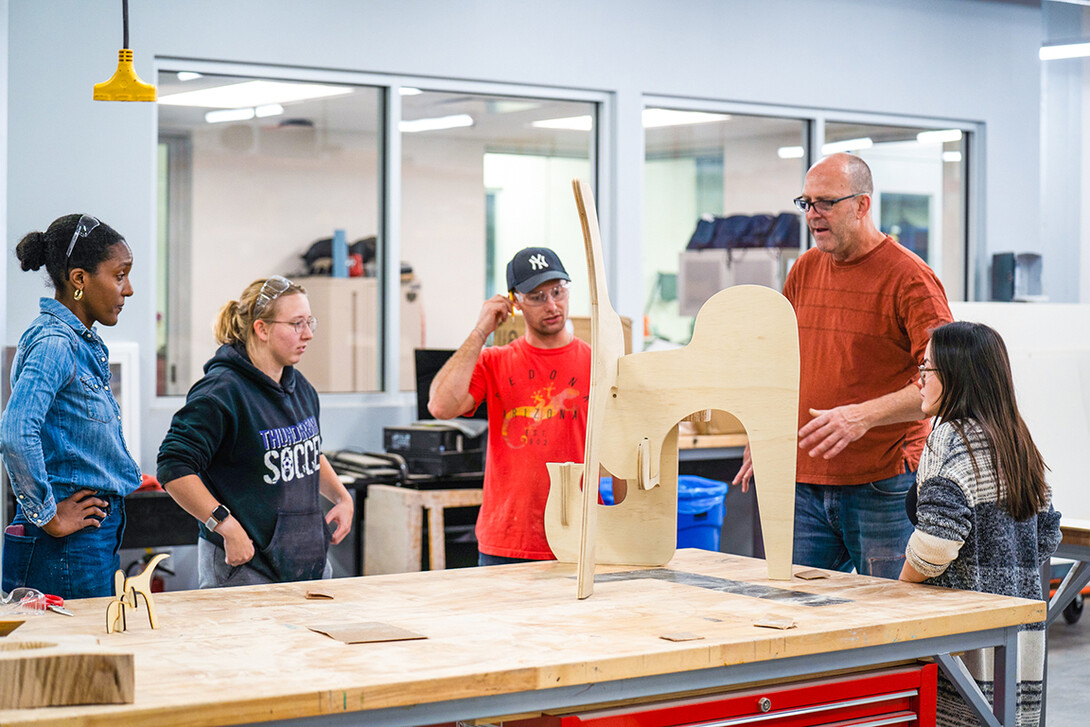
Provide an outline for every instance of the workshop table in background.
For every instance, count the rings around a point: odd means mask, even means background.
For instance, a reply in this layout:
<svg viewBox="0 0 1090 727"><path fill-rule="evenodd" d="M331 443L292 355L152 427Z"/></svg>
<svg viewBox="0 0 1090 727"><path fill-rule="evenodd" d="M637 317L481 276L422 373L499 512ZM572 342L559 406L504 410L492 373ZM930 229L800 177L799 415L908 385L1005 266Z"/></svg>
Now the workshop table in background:
<svg viewBox="0 0 1090 727"><path fill-rule="evenodd" d="M429 570L442 570L446 568L444 511L448 508L463 507L480 507L484 491L480 487L452 489L414 489L409 487L382 485L371 485L367 490L364 521L364 575L375 575L421 571L425 512L427 516L429 565Z"/></svg>
<svg viewBox="0 0 1090 727"><path fill-rule="evenodd" d="M135 702L127 705L97 705L0 711L0 724L71 723L117 727L140 724L222 725L302 718L325 724L414 725L486 718L753 683L896 662L990 646L997 647L998 686L1008 688L1008 716L1012 716L1018 625L1044 619L1043 602L918 585L834 572L819 580L768 581L764 561L686 548L663 569L598 567L593 597L575 599L575 566L546 562L310 582L156 594L160 628L152 632L135 613L125 634L104 635L105 598L68 601L75 618L47 614L30 620L6 641L59 639L67 635L99 635L102 645L135 653ZM424 639L347 645L307 629L310 625L379 622L421 634ZM754 625L770 617L795 623L785 630ZM333 600L306 600L307 590L326 592Z"/></svg>

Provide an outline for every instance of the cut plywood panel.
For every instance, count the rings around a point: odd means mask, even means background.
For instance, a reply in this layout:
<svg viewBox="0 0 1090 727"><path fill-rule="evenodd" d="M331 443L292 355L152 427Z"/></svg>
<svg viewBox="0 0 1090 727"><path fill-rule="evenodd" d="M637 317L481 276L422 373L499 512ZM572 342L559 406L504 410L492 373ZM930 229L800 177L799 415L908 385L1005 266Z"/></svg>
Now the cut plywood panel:
<svg viewBox="0 0 1090 727"><path fill-rule="evenodd" d="M677 422L709 409L728 413L745 427L759 484L757 492L769 577L782 580L791 578L799 372L798 326L791 304L779 293L763 286L743 285L720 291L708 300L697 315L690 344L680 349L624 355L619 340L619 318L610 305L604 279L602 253L593 199L587 184L576 179L573 184L584 235L590 276L592 323L592 367L584 463L587 474L580 490L577 474L551 467L551 485L545 513L546 536L555 555L562 561L578 560L578 598L585 598L592 591L593 564L661 565L672 557L676 542L677 482ZM598 468L629 483L626 499L617 506L602 507L597 504Z"/></svg>

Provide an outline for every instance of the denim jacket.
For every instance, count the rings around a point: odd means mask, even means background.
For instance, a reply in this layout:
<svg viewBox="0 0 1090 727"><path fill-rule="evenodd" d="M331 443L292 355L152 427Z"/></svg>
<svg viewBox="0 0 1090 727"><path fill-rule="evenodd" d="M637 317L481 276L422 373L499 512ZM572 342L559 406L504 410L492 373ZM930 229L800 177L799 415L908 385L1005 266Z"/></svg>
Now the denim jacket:
<svg viewBox="0 0 1090 727"><path fill-rule="evenodd" d="M52 298L41 298L39 315L21 337L11 370L11 394L0 424L0 450L19 506L28 520L41 527L56 515L56 502L85 487L103 494L127 495L141 484L141 474L123 439L119 406L109 387L110 375L107 348L94 329L88 330L68 308Z"/></svg>

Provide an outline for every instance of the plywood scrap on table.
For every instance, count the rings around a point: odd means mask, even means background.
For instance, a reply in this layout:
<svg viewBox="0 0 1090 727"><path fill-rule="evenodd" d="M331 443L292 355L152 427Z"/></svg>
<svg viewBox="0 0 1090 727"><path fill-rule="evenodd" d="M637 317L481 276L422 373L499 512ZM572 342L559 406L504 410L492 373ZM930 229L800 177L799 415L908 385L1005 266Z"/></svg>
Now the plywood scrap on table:
<svg viewBox="0 0 1090 727"><path fill-rule="evenodd" d="M337 623L309 626L309 630L320 633L347 644L370 643L426 639L425 635L396 626L384 623L374 622L363 622L359 623Z"/></svg>

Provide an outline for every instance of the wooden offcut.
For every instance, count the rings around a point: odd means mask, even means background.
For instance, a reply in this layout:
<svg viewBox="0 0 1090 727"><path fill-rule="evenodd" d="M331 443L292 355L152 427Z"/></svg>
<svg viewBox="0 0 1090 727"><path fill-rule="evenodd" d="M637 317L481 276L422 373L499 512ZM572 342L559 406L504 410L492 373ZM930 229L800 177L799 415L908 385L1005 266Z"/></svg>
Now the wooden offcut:
<svg viewBox="0 0 1090 727"><path fill-rule="evenodd" d="M16 709L73 705L114 704L132 704L134 696L134 661L132 653L119 653L103 649L93 638L65 635L50 639L47 634L37 639L6 639L0 642L0 709ZM52 624L61 625L57 619Z"/></svg>

